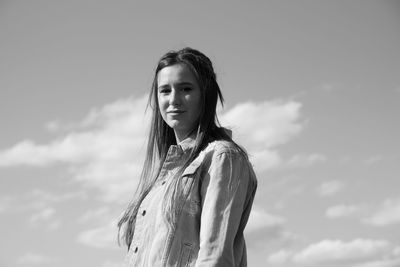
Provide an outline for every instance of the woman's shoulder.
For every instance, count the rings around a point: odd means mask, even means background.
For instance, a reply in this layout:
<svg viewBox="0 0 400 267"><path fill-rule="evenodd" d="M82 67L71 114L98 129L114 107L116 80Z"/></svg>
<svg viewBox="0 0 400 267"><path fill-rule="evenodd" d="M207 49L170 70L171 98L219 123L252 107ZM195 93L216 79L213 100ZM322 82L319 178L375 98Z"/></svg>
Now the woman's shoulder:
<svg viewBox="0 0 400 267"><path fill-rule="evenodd" d="M239 179L245 179L246 176L252 181L253 185L257 183L255 174L251 163L249 159L245 150L234 142L227 140L217 140L208 144L208 145L203 152L204 152L202 159L202 167L208 171L218 168L220 172L224 172L224 168L228 168L229 172L235 171L236 173L241 174Z"/></svg>
<svg viewBox="0 0 400 267"><path fill-rule="evenodd" d="M243 148L242 148L238 145L232 141L228 140L215 140L208 144L204 150L205 154L218 156L218 155L226 153L232 155L242 156L247 157L246 153Z"/></svg>

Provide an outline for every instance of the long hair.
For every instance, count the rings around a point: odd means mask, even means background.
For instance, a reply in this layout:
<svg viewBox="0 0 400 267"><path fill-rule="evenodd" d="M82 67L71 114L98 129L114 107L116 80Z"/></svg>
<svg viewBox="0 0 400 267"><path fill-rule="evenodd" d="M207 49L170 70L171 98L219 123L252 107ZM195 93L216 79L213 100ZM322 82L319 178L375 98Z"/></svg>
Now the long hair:
<svg viewBox="0 0 400 267"><path fill-rule="evenodd" d="M170 228L174 228L176 219L178 215L180 207L177 205L182 197L182 179L178 179L184 170L198 155L209 143L215 140L227 140L232 142L242 151L243 151L239 146L235 144L223 128L219 127L219 123L216 114L216 107L219 98L222 105L224 100L219 86L216 80L216 76L210 59L198 50L187 47L177 51L171 51L167 53L160 59L156 68L148 103L152 110L151 126L148 140L146 156L139 183L135 196L126 209L118 224L119 229L118 234L118 241L123 240L129 248L134 234L136 217L140 205L155 183L170 146L176 144L176 141L173 129L166 124L161 115L157 95L157 88L158 90L157 78L159 71L163 68L177 64L183 64L189 68L196 78L200 88L201 94L201 111L198 126L192 131L196 131L196 141L187 159L181 167L166 190L163 209L164 216ZM121 228L123 233L120 236Z"/></svg>

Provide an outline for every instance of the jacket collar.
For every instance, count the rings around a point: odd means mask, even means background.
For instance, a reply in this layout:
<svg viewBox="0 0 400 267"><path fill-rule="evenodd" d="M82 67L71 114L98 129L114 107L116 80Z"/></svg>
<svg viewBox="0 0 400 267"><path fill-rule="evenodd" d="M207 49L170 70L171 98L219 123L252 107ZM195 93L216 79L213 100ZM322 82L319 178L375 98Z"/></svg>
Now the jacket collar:
<svg viewBox="0 0 400 267"><path fill-rule="evenodd" d="M183 140L179 143L177 145L178 150L179 150L184 153L191 150L195 145L196 141L196 133L194 133ZM232 131L229 129L222 127L222 128L231 139L232 137Z"/></svg>
<svg viewBox="0 0 400 267"><path fill-rule="evenodd" d="M195 146L196 138L195 140L196 135L192 135L186 138L178 144L178 147L183 151L181 152L186 152L193 148Z"/></svg>

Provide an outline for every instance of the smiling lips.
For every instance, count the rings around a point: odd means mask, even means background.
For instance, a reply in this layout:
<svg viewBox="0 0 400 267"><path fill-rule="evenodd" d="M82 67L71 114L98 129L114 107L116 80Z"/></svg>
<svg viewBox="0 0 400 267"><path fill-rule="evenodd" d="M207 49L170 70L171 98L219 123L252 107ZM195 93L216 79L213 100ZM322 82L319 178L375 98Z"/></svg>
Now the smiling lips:
<svg viewBox="0 0 400 267"><path fill-rule="evenodd" d="M182 110L170 110L172 111L168 111L167 113L173 115L178 115L184 113L184 111Z"/></svg>

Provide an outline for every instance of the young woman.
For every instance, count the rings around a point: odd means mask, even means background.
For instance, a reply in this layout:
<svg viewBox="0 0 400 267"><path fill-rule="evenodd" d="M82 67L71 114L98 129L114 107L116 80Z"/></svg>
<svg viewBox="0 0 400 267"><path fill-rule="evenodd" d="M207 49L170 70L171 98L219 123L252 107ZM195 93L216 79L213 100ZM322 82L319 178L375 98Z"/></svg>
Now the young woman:
<svg viewBox="0 0 400 267"><path fill-rule="evenodd" d="M181 50L169 52L162 57L158 63L149 99L152 110L152 119L145 161L138 189L135 197L118 223L120 238L129 247L124 266L219 266L247 266L245 242L243 232L249 216L257 184L254 172L245 151L233 141L228 130L219 126L216 114L216 108L218 97L223 104L223 99L210 59L198 51L188 47Z"/></svg>

